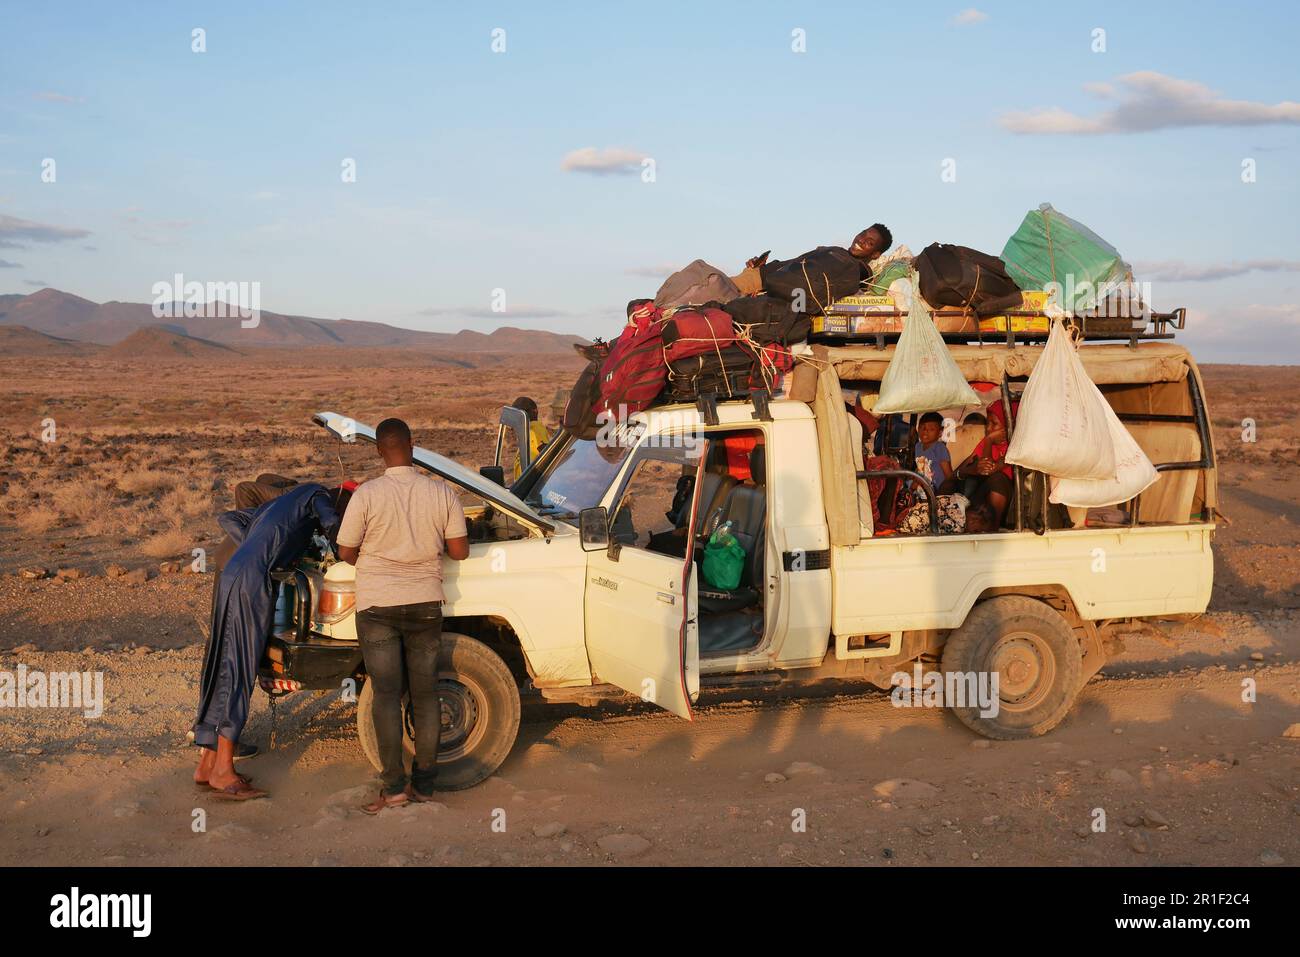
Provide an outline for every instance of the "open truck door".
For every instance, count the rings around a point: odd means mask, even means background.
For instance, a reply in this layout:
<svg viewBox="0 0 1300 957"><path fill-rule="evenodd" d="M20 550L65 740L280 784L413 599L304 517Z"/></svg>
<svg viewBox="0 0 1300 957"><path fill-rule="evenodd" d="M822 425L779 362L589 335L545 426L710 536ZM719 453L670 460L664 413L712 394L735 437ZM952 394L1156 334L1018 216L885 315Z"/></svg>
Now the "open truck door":
<svg viewBox="0 0 1300 957"><path fill-rule="evenodd" d="M613 514L603 507L584 510L579 519L583 547L588 553L585 605L586 643L592 671L600 679L692 721L691 701L699 694L699 655L697 593L692 529L697 527L702 472L707 456L707 440L687 440L682 447L638 449L613 499ZM683 478L692 477L689 500L673 503ZM684 557L664 553L679 543L684 547Z"/></svg>

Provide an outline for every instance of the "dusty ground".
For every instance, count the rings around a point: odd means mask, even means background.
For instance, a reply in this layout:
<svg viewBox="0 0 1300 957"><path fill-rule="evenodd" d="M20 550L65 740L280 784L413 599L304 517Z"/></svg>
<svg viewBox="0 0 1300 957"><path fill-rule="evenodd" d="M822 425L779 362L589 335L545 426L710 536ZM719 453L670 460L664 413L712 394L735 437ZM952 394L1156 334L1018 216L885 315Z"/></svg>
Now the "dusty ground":
<svg viewBox="0 0 1300 957"><path fill-rule="evenodd" d="M303 478L375 472L367 448L340 448L307 421L312 410L330 408L367 420L398 413L413 422L422 443L476 465L488 460L496 408L525 391L545 405L578 367L538 370L535 363L475 357L475 365L434 364L417 355L372 353L342 371L303 354L296 368L264 358L221 365L0 358L6 390L0 402L0 669L99 670L105 672L106 714L92 721L54 710L0 714L0 863L510 863L1249 864L1300 864L1300 740L1282 734L1300 719L1300 426L1300 369L1211 367L1205 371L1222 467L1224 525L1216 539L1216 586L1209 616L1174 629L1174 647L1138 639L1085 690L1073 715L1049 737L1023 743L983 743L942 713L895 709L885 694L860 688L818 697L707 701L693 727L663 714L527 707L519 744L498 775L475 790L372 820L352 811L371 777L352 730L354 708L331 695L297 695L280 706L275 749L242 765L275 799L232 807L194 792L183 734L192 717L209 577L158 573L158 563L216 543L211 514L227 505L232 484L266 468ZM77 580L25 580L15 573L28 566L86 572ZM272 724L260 693L249 733L265 746ZM142 585L103 577L112 563L149 573ZM56 442L39 441L45 417L55 418ZM1244 678L1257 682L1257 702L1241 701ZM1107 815L1105 833L1089 830L1098 807ZM1245 418L1255 420L1256 442L1241 441ZM195 832L196 809L206 811L206 830Z"/></svg>

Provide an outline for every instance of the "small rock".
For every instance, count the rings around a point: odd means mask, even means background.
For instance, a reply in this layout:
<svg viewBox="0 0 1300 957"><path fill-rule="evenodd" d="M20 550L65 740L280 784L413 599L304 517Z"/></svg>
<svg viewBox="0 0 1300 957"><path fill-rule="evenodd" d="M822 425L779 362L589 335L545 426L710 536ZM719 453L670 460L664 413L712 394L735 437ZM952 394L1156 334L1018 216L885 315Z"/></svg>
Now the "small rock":
<svg viewBox="0 0 1300 957"><path fill-rule="evenodd" d="M541 838L550 838L559 836L565 833L567 829L563 823L557 822L551 822L534 827L533 832L536 837Z"/></svg>
<svg viewBox="0 0 1300 957"><path fill-rule="evenodd" d="M1141 854L1147 854L1150 850L1150 844L1147 838L1139 831L1134 830L1126 833L1125 840L1129 848L1136 853Z"/></svg>
<svg viewBox="0 0 1300 957"><path fill-rule="evenodd" d="M777 850L780 857L789 857L794 855L796 849L794 845L787 842L779 845Z"/></svg>
<svg viewBox="0 0 1300 957"><path fill-rule="evenodd" d="M1141 813L1142 823L1149 827L1159 830L1167 830L1171 826L1168 820L1163 814L1156 810L1151 808L1144 808Z"/></svg>
<svg viewBox="0 0 1300 957"><path fill-rule="evenodd" d="M651 846L651 842L640 835L628 833L614 833L602 837L597 840L598 846L608 853L623 857L634 857L644 852Z"/></svg>
<svg viewBox="0 0 1300 957"><path fill-rule="evenodd" d="M784 782L787 780L786 776L777 772L771 772L764 776L764 782L770 784L776 784Z"/></svg>
<svg viewBox="0 0 1300 957"><path fill-rule="evenodd" d="M51 832L50 828L46 827L42 827L37 829L36 833L38 837L44 837L48 836Z"/></svg>
<svg viewBox="0 0 1300 957"><path fill-rule="evenodd" d="M1286 738L1300 738L1300 723L1293 723L1284 731L1282 736Z"/></svg>
<svg viewBox="0 0 1300 957"><path fill-rule="evenodd" d="M115 817L120 818L134 816L140 814L142 810L142 805L136 802L132 802L115 807L113 813Z"/></svg>
<svg viewBox="0 0 1300 957"><path fill-rule="evenodd" d="M159 568L160 573L165 574L175 574L180 572L183 566L181 562L175 561L165 561L160 563Z"/></svg>
<svg viewBox="0 0 1300 957"><path fill-rule="evenodd" d="M924 800L938 795L939 789L929 783L914 779L902 778L896 778L883 781L874 786L873 791L878 797L890 799L896 803L911 800Z"/></svg>
<svg viewBox="0 0 1300 957"><path fill-rule="evenodd" d="M145 584L149 578L147 570L143 568L137 568L121 576L121 580L127 584L136 585Z"/></svg>
<svg viewBox="0 0 1300 957"><path fill-rule="evenodd" d="M36 644L28 642L14 647L12 651L17 654L22 654L31 653L37 651Z"/></svg>
<svg viewBox="0 0 1300 957"><path fill-rule="evenodd" d="M86 573L82 570L77 568L61 568L56 573L56 578L62 580L74 580L84 578Z"/></svg>
<svg viewBox="0 0 1300 957"><path fill-rule="evenodd" d="M1278 866L1283 864L1284 860L1281 854L1274 850L1268 849L1261 853L1258 859L1260 864L1264 866Z"/></svg>
<svg viewBox="0 0 1300 957"><path fill-rule="evenodd" d="M401 867L408 866L410 862L410 859L404 855L391 855L387 861L387 866L394 867Z"/></svg>
<svg viewBox="0 0 1300 957"><path fill-rule="evenodd" d="M810 762L801 761L797 761L788 766L783 773L787 779L801 774L819 775L825 773L825 768Z"/></svg>
<svg viewBox="0 0 1300 957"><path fill-rule="evenodd" d="M1130 773L1121 768L1112 768L1103 774L1103 780L1107 783L1124 787L1132 787L1136 785L1136 780Z"/></svg>
<svg viewBox="0 0 1300 957"><path fill-rule="evenodd" d="M1258 651L1250 654L1250 659L1256 661L1262 661L1266 659L1263 653Z"/></svg>
<svg viewBox="0 0 1300 957"><path fill-rule="evenodd" d="M27 567L19 570L20 577L30 580L44 579L48 573L46 569L38 567Z"/></svg>
<svg viewBox="0 0 1300 957"><path fill-rule="evenodd" d="M121 577L128 573L128 568L119 564L114 563L106 566L105 571L106 577L113 579Z"/></svg>
<svg viewBox="0 0 1300 957"><path fill-rule="evenodd" d="M131 653L136 656L141 656L149 654L151 650L149 646L145 645L139 645L132 649Z"/></svg>

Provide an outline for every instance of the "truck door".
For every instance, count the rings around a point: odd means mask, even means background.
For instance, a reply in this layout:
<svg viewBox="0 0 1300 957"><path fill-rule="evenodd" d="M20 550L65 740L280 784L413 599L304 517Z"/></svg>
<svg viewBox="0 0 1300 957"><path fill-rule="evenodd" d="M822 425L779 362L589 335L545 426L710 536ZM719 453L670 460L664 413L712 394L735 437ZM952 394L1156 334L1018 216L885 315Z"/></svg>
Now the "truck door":
<svg viewBox="0 0 1300 957"><path fill-rule="evenodd" d="M615 492L609 514L611 548L589 552L585 596L586 641L591 668L599 681L610 683L691 721L691 702L699 692L699 655L693 530L696 526L701 480L708 444L703 438L688 441L684 447L639 449ZM684 502L677 491L688 484L691 488Z"/></svg>

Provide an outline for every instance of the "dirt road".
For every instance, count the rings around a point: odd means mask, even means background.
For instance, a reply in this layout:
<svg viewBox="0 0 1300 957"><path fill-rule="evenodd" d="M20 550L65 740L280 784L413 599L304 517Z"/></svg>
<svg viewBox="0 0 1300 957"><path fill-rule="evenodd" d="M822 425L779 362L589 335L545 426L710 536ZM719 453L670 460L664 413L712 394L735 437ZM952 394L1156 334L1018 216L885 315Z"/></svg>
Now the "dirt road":
<svg viewBox="0 0 1300 957"><path fill-rule="evenodd" d="M280 704L275 749L240 765L273 799L234 806L211 799L190 784L192 752L181 739L192 705L198 650L24 654L28 667L50 670L92 668L105 671L105 714L94 721L52 710L5 716L0 732L0 864L595 864L1170 864L1295 864L1300 861L1300 739L1283 736L1300 718L1300 634L1294 613L1217 613L1194 626L1177 626L1178 650L1140 640L1085 689L1074 713L1050 736L1023 743L991 743L975 737L942 712L895 708L884 692L764 701L734 700L705 704L693 726L663 713L600 712L529 707L518 745L498 775L479 788L369 819L356 810L372 776L353 735L354 708L333 694L299 695ZM256 696L251 738L267 743L271 724L264 695ZM1244 680L1256 683L1256 703L1242 701ZM0 658L0 669L17 667L13 654Z"/></svg>

